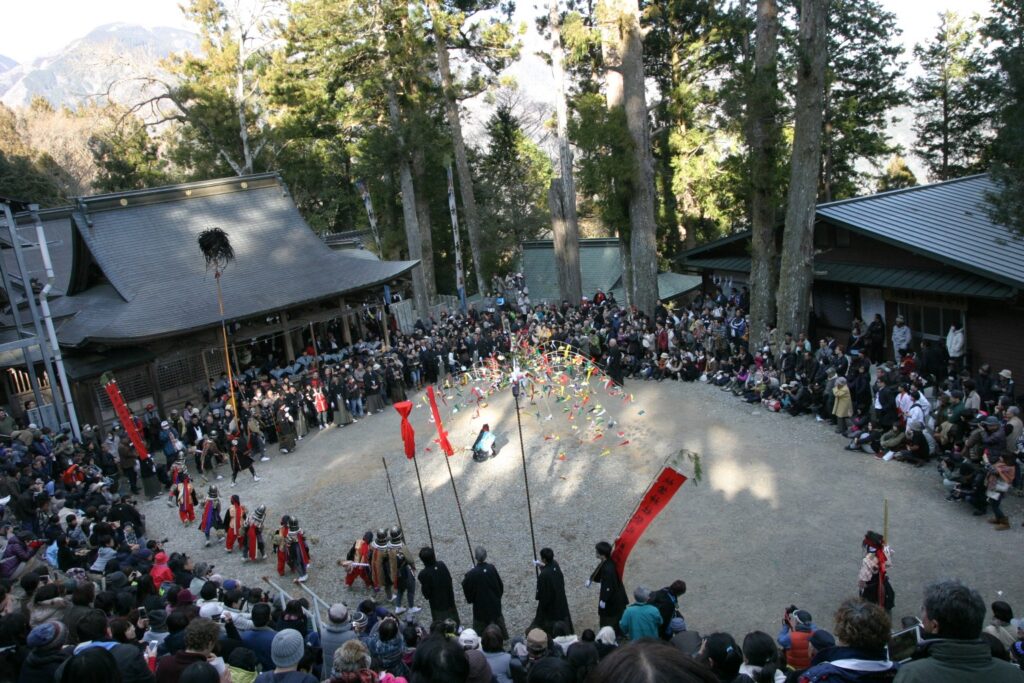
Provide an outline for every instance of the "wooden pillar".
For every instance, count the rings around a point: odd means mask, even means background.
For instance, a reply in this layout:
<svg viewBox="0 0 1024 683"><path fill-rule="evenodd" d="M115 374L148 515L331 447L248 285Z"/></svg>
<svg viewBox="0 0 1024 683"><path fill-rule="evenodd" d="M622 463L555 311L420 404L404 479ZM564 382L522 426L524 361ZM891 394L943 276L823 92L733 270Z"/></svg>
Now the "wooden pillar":
<svg viewBox="0 0 1024 683"><path fill-rule="evenodd" d="M288 319L288 315L287 311L283 310L280 312L281 328L283 333L284 344L285 348L286 362L291 363L296 359L291 333L289 332Z"/></svg>
<svg viewBox="0 0 1024 683"><path fill-rule="evenodd" d="M381 315L381 322L383 330L383 339L385 348L390 348L389 315L384 305L380 305L379 308Z"/></svg>
<svg viewBox="0 0 1024 683"><path fill-rule="evenodd" d="M339 303L342 311L341 319L342 335L342 340L344 345L349 346L352 344L352 338L349 320L350 316L344 298L342 298Z"/></svg>

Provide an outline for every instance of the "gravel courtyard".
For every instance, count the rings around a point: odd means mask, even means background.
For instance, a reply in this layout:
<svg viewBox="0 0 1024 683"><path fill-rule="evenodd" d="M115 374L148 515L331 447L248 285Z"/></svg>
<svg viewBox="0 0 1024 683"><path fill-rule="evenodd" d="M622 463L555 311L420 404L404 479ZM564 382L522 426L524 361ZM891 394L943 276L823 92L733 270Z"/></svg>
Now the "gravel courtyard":
<svg viewBox="0 0 1024 683"><path fill-rule="evenodd" d="M618 423L597 440L582 418L570 422L559 404L548 405L522 403L522 419L538 548L550 545L566 576L569 602L577 630L597 625L597 588L583 585L596 564L593 546L598 539L612 541L666 457L683 447L701 453L704 478L699 484L688 481L634 549L626 570L627 591L640 584L656 589L682 577L690 587L681 604L690 628L705 632L728 630L739 638L752 629L776 631L785 607L792 603L811 611L818 623L831 629L831 614L840 599L855 593L862 535L867 528L882 530L883 500L888 498L894 559L890 574L898 598L893 618L918 613L922 585L936 578L961 577L980 590L987 603L1003 595L1017 610L1024 610L1024 583L1019 567L1022 534L1020 498L1004 504L1015 529L999 534L962 504L948 503L934 467L916 468L843 451L844 442L826 423L765 412L711 386L673 382L632 382L633 403L606 396L594 381L595 398ZM233 490L227 476L220 482L222 499L237 492L246 506L268 505L268 528L284 514L297 515L308 536L313 537L309 587L329 602L342 601L351 606L371 594L364 589L346 590L338 561L362 532L395 523L381 458L388 460L408 545L415 551L428 540L412 462L403 457L397 413L388 410L344 428L310 433L294 454L280 455L271 447L272 462L256 464L263 481L255 483L244 473ZM505 583L504 613L511 632L526 629L535 611L532 556L513 399L508 390L480 410L441 411L457 454L450 459L472 544L486 546ZM416 432L419 462L436 549L458 582L471 563L429 409L416 394L411 419ZM150 538L170 538L170 548L216 564L216 572L255 584L268 574L297 597L305 593L276 575L273 559L249 565L220 547L203 548L203 536L194 526L183 530L174 511L162 499L144 504ZM475 464L466 450L485 421L497 435L500 450L496 459ZM464 622L472 614L455 587Z"/></svg>

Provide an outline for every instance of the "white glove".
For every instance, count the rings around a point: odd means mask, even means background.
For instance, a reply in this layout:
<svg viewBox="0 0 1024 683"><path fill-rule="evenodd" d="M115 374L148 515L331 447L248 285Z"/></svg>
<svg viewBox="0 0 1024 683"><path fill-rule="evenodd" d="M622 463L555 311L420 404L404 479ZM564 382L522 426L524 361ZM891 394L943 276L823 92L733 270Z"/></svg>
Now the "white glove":
<svg viewBox="0 0 1024 683"><path fill-rule="evenodd" d="M542 563L538 560L535 559L531 562L536 566L540 567Z"/></svg>
<svg viewBox="0 0 1024 683"><path fill-rule="evenodd" d="M592 583L592 582L589 578L584 585L588 588L591 587Z"/></svg>
<svg viewBox="0 0 1024 683"><path fill-rule="evenodd" d="M599 607L600 609L604 609L606 605L604 600L600 601L599 602Z"/></svg>

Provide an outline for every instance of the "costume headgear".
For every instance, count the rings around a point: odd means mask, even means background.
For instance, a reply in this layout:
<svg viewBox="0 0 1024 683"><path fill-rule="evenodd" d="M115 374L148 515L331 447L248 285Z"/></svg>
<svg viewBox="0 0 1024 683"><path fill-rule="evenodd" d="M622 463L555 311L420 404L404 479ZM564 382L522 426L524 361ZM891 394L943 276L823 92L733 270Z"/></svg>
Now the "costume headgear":
<svg viewBox="0 0 1024 683"><path fill-rule="evenodd" d="M297 518L291 517L293 518L289 518L288 526L289 532L294 534L299 532L299 524Z"/></svg>
<svg viewBox="0 0 1024 683"><path fill-rule="evenodd" d="M208 497L211 499L215 499L219 498L219 491L217 485L210 485L208 489Z"/></svg>
<svg viewBox="0 0 1024 683"><path fill-rule="evenodd" d="M375 545L381 547L385 547L388 543L388 532L384 527L377 529L375 540Z"/></svg>
<svg viewBox="0 0 1024 683"><path fill-rule="evenodd" d="M258 524L262 524L265 518L266 514L266 506L261 504L256 509L254 513L254 518Z"/></svg>
<svg viewBox="0 0 1024 683"><path fill-rule="evenodd" d="M398 547L404 544L404 536L401 527L396 525L391 528L389 533L390 545Z"/></svg>

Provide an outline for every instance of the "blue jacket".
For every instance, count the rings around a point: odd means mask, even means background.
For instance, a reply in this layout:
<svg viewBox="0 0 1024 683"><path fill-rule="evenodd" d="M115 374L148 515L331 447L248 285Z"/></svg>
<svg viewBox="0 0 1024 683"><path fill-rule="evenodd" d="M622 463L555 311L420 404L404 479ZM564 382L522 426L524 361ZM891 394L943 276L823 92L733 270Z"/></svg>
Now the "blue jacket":
<svg viewBox="0 0 1024 683"><path fill-rule="evenodd" d="M620 629L633 641L645 638L659 638L659 630L662 623L662 617L657 607L648 603L635 603L628 606L625 610L620 621Z"/></svg>
<svg viewBox="0 0 1024 683"><path fill-rule="evenodd" d="M241 634L243 642L247 648L253 650L264 671L273 671L275 667L271 654L271 650L273 639L277 632L268 627L243 631Z"/></svg>
<svg viewBox="0 0 1024 683"><path fill-rule="evenodd" d="M884 652L869 652L847 647L833 647L824 651L821 658L816 657L816 662L800 676L799 683L823 683L827 682L848 683L888 683L895 678L899 664L886 659Z"/></svg>

